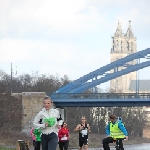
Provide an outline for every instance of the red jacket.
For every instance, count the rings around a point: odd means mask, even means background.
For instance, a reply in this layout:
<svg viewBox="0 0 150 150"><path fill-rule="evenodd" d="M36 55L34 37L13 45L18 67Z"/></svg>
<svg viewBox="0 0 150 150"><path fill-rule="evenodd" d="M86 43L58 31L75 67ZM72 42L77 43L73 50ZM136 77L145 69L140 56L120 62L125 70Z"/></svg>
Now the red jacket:
<svg viewBox="0 0 150 150"><path fill-rule="evenodd" d="M65 142L65 141L69 140L69 129L68 128L64 128L62 127L59 131L58 133L59 141Z"/></svg>

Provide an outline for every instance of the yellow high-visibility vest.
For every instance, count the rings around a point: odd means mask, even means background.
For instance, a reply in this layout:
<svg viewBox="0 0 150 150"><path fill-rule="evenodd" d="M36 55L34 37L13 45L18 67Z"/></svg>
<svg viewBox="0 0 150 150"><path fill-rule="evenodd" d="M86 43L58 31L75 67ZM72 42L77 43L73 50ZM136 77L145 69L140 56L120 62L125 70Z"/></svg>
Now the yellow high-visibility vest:
<svg viewBox="0 0 150 150"><path fill-rule="evenodd" d="M115 124L114 125L111 121L110 124L110 136L113 138L124 138L125 136L123 132L119 129L118 124L120 122L118 122Z"/></svg>

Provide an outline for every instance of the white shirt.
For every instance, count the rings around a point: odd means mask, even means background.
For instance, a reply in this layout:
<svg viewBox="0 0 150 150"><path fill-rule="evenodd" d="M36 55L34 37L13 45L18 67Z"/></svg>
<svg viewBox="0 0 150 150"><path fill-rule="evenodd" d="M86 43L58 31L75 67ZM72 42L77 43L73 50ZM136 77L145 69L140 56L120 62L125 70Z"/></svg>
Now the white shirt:
<svg viewBox="0 0 150 150"><path fill-rule="evenodd" d="M53 132L57 134L58 134L58 129L56 125L60 123L57 122L57 118L59 118L59 111L55 109L51 108L50 110L45 110L47 109L43 108L42 111L39 112L36 116L33 122L34 127L37 128L41 128L43 134L49 134ZM45 127L44 119L48 119L51 118L54 117L55 119L55 124L51 127ZM41 118L42 120L42 124L40 124L38 123Z"/></svg>

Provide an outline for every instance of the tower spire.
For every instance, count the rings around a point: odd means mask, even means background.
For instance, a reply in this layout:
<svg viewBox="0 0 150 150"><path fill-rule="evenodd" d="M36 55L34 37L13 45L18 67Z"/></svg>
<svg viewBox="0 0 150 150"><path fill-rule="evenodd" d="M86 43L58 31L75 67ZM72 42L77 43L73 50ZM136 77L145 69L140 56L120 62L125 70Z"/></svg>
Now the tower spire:
<svg viewBox="0 0 150 150"><path fill-rule="evenodd" d="M122 36L122 30L120 21L118 21L118 26L115 33L115 36Z"/></svg>
<svg viewBox="0 0 150 150"><path fill-rule="evenodd" d="M134 35L132 31L131 24L131 20L129 20L129 26L127 30L126 37L130 38L134 38Z"/></svg>

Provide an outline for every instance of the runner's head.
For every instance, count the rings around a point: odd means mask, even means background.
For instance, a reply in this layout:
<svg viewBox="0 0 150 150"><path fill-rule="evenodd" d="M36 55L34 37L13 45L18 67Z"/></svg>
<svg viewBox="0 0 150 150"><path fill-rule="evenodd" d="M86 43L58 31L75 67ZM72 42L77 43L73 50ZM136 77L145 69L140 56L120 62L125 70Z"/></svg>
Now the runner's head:
<svg viewBox="0 0 150 150"><path fill-rule="evenodd" d="M43 101L44 108L47 110L49 110L53 105L53 103L50 97L46 96Z"/></svg>
<svg viewBox="0 0 150 150"><path fill-rule="evenodd" d="M84 123L86 122L86 120L85 116L82 116L81 118L81 122Z"/></svg>
<svg viewBox="0 0 150 150"><path fill-rule="evenodd" d="M66 128L67 127L67 123L66 122L62 122L64 123L61 125L61 127Z"/></svg>

